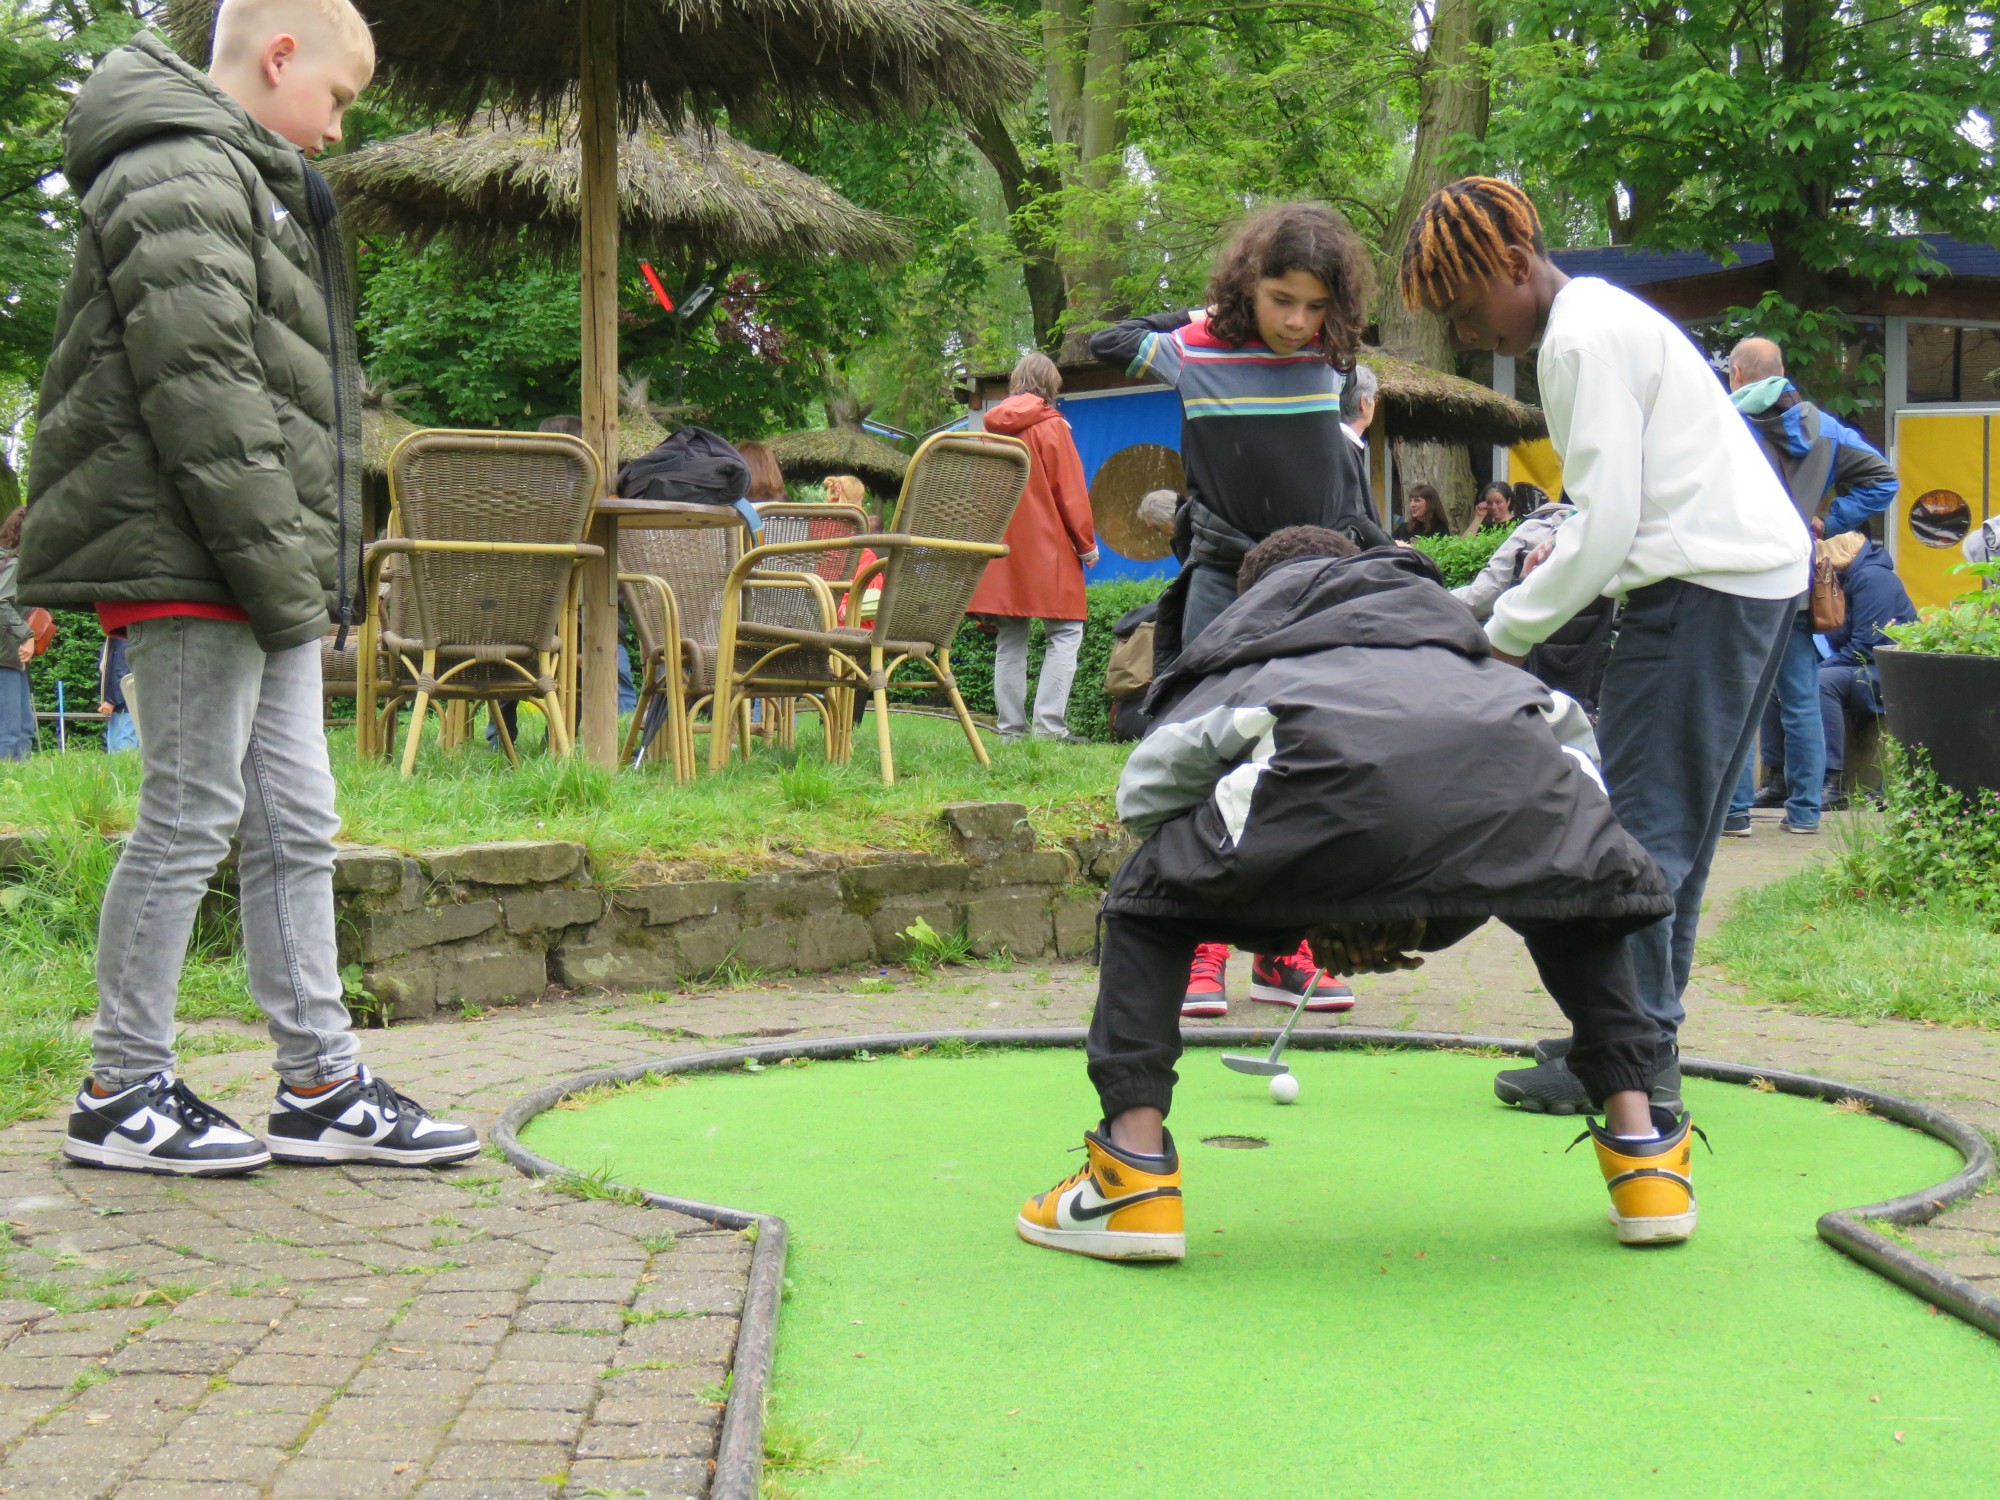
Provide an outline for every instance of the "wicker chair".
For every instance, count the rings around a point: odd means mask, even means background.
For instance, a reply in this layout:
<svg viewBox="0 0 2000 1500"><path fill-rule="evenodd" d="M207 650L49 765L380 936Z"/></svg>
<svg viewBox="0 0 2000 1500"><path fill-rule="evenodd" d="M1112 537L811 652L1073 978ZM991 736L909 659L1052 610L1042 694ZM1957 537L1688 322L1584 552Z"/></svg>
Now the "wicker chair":
<svg viewBox="0 0 2000 1500"><path fill-rule="evenodd" d="M405 699L412 701L412 720L403 745L402 772L411 775L431 703L518 701L538 707L548 720L550 746L567 755L575 698L577 578L583 563L603 551L581 541L603 480L590 447L565 435L421 431L401 442L389 460L394 533L368 548L365 594L380 599L385 568L398 574L384 605L371 612L371 629L358 654L361 702L368 703L380 694L372 659L376 643L394 667L383 721L389 724ZM511 760L518 756L503 725L501 743Z"/></svg>
<svg viewBox="0 0 2000 1500"><path fill-rule="evenodd" d="M639 701L622 758L634 759L646 724L664 702L670 753L678 778L686 779L695 767L694 716L712 697L722 587L742 550L742 527L678 530L633 528L620 534L621 590L642 650L637 670Z"/></svg>
<svg viewBox="0 0 2000 1500"><path fill-rule="evenodd" d="M872 694L883 782L894 783L893 747L886 692L890 675L905 663L919 663L948 697L980 765L990 761L950 671L949 649L987 562L1006 553L1003 537L1028 482L1030 462L1026 447L1016 439L986 434L946 434L928 439L912 461L898 508L897 532L855 535L837 543L814 539L766 544L747 553L732 567L722 602L717 658L734 664L727 682L716 687L720 714L731 714L753 697L819 695L827 706L828 758L842 762L851 750L851 718L837 708L844 694L865 687ZM872 630L837 624L831 588L816 573L799 574L796 559L838 549L858 554L865 548L879 556L847 582L848 594L858 598L879 578L879 598ZM824 589L819 621L775 622L761 592L790 577ZM711 765L726 764L728 739L717 735L711 743Z"/></svg>
<svg viewBox="0 0 2000 1500"><path fill-rule="evenodd" d="M756 507L763 522L762 540L765 545L810 541L828 544L822 552L790 554L774 559L766 571L810 573L824 581L839 603L860 564L862 552L839 544L867 530L868 515L859 506L838 504L811 504L788 502L761 502ZM807 592L767 590L751 596L751 617L769 623L819 628L818 606ZM798 697L766 699L764 724L779 747L789 749L795 745ZM828 695L810 695L830 731L835 708ZM842 733L851 734L851 694L839 689Z"/></svg>

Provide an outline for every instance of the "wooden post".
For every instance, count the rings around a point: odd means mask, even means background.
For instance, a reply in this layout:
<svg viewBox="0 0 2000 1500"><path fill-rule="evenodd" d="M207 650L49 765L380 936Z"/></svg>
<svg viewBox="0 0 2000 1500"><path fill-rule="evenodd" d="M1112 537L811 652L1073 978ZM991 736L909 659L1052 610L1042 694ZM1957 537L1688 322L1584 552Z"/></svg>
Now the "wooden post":
<svg viewBox="0 0 2000 1500"><path fill-rule="evenodd" d="M1367 434L1370 487L1378 513L1377 520L1385 529L1393 529L1393 498L1390 493L1392 478L1385 415L1378 400L1377 412Z"/></svg>
<svg viewBox="0 0 2000 1500"><path fill-rule="evenodd" d="M600 454L608 494L618 466L619 397L617 333L619 217L618 192L619 109L616 16L607 0L585 0L580 6L580 73L582 376L582 418L585 439ZM605 550L605 560L586 564L582 577L580 738L585 753L598 764L617 763L617 539L615 523L594 519L588 539Z"/></svg>

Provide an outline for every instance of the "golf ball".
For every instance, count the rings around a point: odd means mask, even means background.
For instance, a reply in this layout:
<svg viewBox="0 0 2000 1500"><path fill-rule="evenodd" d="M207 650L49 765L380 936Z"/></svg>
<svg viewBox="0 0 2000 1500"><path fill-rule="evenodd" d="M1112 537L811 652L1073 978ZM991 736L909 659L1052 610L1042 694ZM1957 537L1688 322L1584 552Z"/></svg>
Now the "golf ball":
<svg viewBox="0 0 2000 1500"><path fill-rule="evenodd" d="M1269 1088L1272 1099L1280 1105L1289 1104L1295 1101L1299 1095L1300 1087L1297 1078L1289 1074L1277 1074L1270 1079Z"/></svg>

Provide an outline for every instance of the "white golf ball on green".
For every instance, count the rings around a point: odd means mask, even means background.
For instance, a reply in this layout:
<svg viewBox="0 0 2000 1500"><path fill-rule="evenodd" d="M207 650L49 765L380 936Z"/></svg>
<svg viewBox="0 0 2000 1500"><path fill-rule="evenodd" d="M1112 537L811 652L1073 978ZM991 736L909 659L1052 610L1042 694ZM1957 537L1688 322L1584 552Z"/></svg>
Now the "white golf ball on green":
<svg viewBox="0 0 2000 1500"><path fill-rule="evenodd" d="M1273 1100L1280 1105L1290 1104L1296 1100L1299 1094L1300 1086L1296 1077L1288 1073L1272 1075L1269 1084L1269 1091Z"/></svg>

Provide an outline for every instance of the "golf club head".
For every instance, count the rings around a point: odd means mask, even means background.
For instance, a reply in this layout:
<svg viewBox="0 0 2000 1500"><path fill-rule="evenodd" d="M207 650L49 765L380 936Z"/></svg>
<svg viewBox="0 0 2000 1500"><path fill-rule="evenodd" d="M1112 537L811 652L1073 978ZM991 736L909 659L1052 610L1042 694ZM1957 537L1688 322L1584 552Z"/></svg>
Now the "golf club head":
<svg viewBox="0 0 2000 1500"><path fill-rule="evenodd" d="M1263 1057L1254 1057L1235 1054L1222 1054L1221 1060L1225 1067L1239 1072L1256 1076L1268 1077L1289 1073L1289 1064L1281 1060L1273 1061Z"/></svg>

